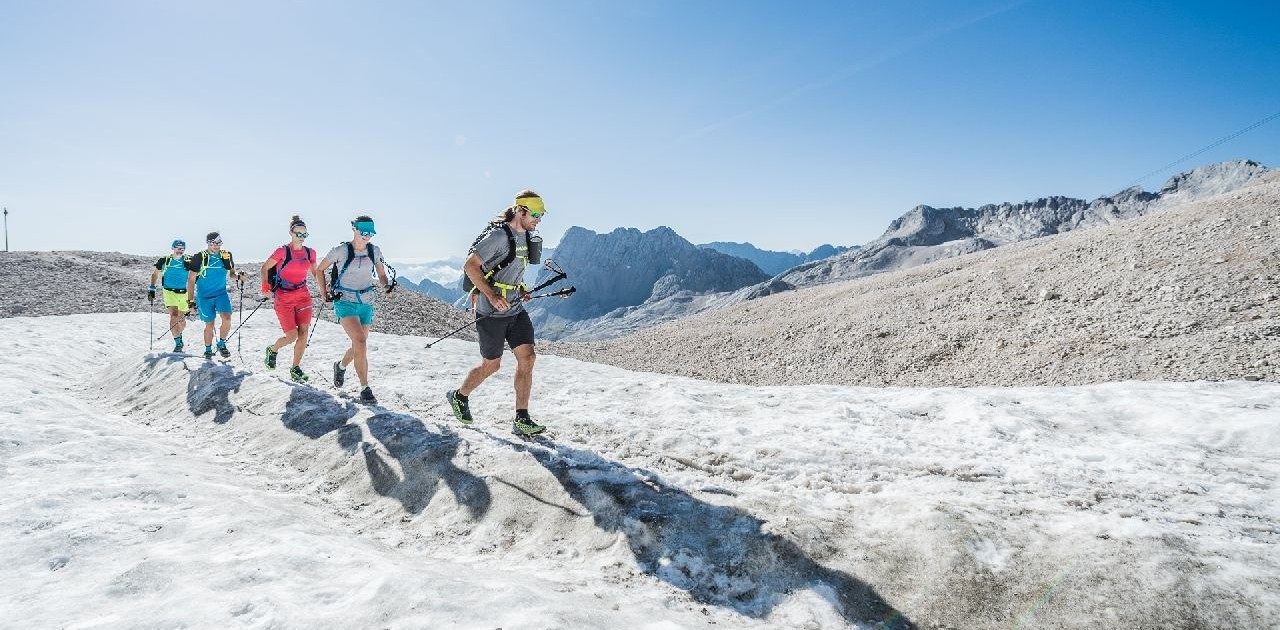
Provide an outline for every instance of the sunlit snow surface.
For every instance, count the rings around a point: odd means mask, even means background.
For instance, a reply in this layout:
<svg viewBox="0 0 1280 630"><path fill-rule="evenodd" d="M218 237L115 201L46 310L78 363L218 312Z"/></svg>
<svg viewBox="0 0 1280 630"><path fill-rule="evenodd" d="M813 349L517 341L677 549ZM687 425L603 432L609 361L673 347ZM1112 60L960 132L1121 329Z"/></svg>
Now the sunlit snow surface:
<svg viewBox="0 0 1280 630"><path fill-rule="evenodd" d="M554 443L527 444L510 436L512 359L472 396L476 429L455 423L442 397L478 361L475 343L379 335L371 337L372 384L383 405L355 405L355 372L341 394L325 382L347 339L335 325L321 324L304 364L316 387L283 382L288 350L275 373L261 365L262 349L280 333L266 307L243 328L242 354L225 363L166 353L167 339L148 351L146 314L0 319L0 603L14 627L162 627L633 628L914 626L984 628L1112 625L1259 627L1280 625L1280 500L1275 489L1280 448L1280 386L1262 383L1120 383L1071 388L883 389L836 387L745 387L635 372L548 356L538 359L532 413L556 433ZM186 347L199 352L198 329L191 327Z"/></svg>

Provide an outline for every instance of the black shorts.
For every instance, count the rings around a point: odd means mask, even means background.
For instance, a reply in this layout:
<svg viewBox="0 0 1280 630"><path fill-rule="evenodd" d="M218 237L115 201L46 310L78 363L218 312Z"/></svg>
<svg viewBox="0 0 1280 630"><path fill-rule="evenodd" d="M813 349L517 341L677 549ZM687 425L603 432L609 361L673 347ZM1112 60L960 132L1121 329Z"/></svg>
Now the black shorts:
<svg viewBox="0 0 1280 630"><path fill-rule="evenodd" d="M502 357L504 340L513 349L519 346L534 343L534 328L528 313L522 310L518 315L507 317L487 317L480 320L476 323L482 358L490 360Z"/></svg>

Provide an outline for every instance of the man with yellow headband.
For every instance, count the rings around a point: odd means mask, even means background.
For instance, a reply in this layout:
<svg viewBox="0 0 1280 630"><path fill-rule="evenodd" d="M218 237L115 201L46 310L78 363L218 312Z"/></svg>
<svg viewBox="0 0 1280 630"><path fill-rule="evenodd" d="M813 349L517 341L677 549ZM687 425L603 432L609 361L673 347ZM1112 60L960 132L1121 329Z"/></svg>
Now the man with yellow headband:
<svg viewBox="0 0 1280 630"><path fill-rule="evenodd" d="M522 304L532 299L523 280L529 261L530 234L537 228L546 211L540 196L529 189L516 194L513 205L495 218L494 227L475 244L464 266L464 273L473 285L472 296L482 362L469 372L458 389L447 392L446 397L459 421L465 425L473 424L468 396L485 380L500 369L504 343L509 345L518 362L514 378L515 414L512 431L520 435L537 435L546 429L531 418L528 411L535 358L533 325Z"/></svg>

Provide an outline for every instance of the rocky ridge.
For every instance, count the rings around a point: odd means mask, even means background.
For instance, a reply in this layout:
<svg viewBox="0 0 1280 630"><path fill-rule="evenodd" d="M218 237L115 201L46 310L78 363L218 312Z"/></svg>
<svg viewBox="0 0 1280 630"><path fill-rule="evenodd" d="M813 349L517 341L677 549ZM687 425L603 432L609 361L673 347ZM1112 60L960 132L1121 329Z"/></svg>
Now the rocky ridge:
<svg viewBox="0 0 1280 630"><path fill-rule="evenodd" d="M726 254L750 260L767 274L776 275L799 265L831 257L859 247L836 246L824 244L807 253L780 252L760 249L749 243L725 242L713 242L697 245L701 248L710 249Z"/></svg>
<svg viewBox="0 0 1280 630"><path fill-rule="evenodd" d="M555 353L627 368L753 385L822 383L883 386L1068 385L1127 380L1280 380L1280 172L1271 171L1229 192L1096 229L1071 231L892 272L774 295L705 313L606 342L551 344Z"/></svg>
<svg viewBox="0 0 1280 630"><path fill-rule="evenodd" d="M1263 165L1247 160L1237 160L1203 166L1174 176L1156 193L1145 192L1139 187L1131 187L1113 196L1099 198L1092 201L1057 196L1019 203L988 204L977 208L935 208L925 205L918 206L892 222L883 235L858 250L815 262L805 264L774 277L770 281L742 294L744 299L753 299L781 291L856 278L886 271L905 269L936 261L1035 238L1112 224L1239 188L1269 171Z"/></svg>
<svg viewBox="0 0 1280 630"><path fill-rule="evenodd" d="M85 313L163 311L159 298L152 309L146 299L148 280L156 258L111 252L69 251L22 252L0 252L0 291L9 297L0 306L0 317L63 315ZM444 334L471 321L469 316L436 299L403 289L390 296L379 296L373 330L378 332L429 336ZM239 264L248 274L245 284L245 309L252 309L257 295L259 261ZM334 321L332 308L318 309L320 320ZM475 339L473 329L469 328L456 335L464 339ZM233 306L239 307L239 293L233 290ZM314 300L319 304L318 294L313 290Z"/></svg>
<svg viewBox="0 0 1280 630"><path fill-rule="evenodd" d="M753 262L711 250L700 249L665 226L644 233L634 228L618 228L607 234L600 234L578 227L570 227L556 248L555 259L571 274L567 282L580 290L571 300L543 300L531 305L530 313L542 334L552 339L570 333L585 320L614 318L627 309L679 295L693 295L731 291L763 281L768 277ZM551 276L545 269L538 277L539 282Z"/></svg>

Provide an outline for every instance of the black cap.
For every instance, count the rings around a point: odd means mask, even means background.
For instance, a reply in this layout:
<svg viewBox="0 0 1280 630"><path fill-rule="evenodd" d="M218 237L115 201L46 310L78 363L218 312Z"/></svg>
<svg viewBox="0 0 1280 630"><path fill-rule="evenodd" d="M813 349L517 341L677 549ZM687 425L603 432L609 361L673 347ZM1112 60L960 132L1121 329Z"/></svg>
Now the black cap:
<svg viewBox="0 0 1280 630"><path fill-rule="evenodd" d="M214 231L207 234L206 238L206 242L210 242L213 241L218 240L220 236L219 232Z"/></svg>

